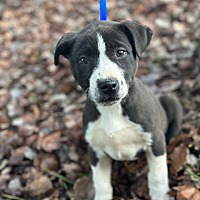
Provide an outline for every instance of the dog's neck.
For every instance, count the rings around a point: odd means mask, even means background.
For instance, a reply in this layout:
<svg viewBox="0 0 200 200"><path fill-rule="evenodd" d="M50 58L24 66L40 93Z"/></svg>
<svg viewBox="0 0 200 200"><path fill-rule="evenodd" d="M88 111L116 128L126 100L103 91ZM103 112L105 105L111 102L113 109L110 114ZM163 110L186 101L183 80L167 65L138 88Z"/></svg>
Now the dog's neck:
<svg viewBox="0 0 200 200"><path fill-rule="evenodd" d="M131 124L127 123L128 119L128 116L124 116L123 111L123 109L120 102L111 106L105 106L97 105L97 109L100 113L101 114L100 121L100 125L108 135L109 137L113 137L116 132L122 131L122 130L131 126Z"/></svg>

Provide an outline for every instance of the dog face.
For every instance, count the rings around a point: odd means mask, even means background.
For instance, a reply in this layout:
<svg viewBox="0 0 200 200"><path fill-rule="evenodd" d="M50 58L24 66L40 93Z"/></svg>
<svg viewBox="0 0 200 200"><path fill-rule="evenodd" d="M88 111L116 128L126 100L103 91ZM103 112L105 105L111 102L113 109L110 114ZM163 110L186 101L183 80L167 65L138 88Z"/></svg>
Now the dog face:
<svg viewBox="0 0 200 200"><path fill-rule="evenodd" d="M88 97L97 104L103 105L105 106L112 105L119 102L128 94L129 88L134 78L137 68L137 62L141 54L147 47L151 39L152 33L150 29L145 26L128 21L125 21L120 23L108 21L94 21L82 29L78 32L64 34L56 46L55 55L55 64L57 65L59 61L59 55L62 55L70 60L71 69L74 76L79 85L88 93Z"/></svg>

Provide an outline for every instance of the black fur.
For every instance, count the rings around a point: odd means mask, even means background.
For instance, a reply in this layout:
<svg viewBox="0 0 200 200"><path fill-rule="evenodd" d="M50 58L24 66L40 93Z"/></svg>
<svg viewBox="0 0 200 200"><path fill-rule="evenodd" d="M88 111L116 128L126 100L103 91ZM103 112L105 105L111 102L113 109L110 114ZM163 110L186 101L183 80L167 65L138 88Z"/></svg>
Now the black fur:
<svg viewBox="0 0 200 200"><path fill-rule="evenodd" d="M101 34L105 41L106 47L106 54L110 59L123 69L126 82L130 86L128 95L122 100L121 104L123 108L123 115L127 115L131 121L141 125L146 132L152 133L153 140L152 151L156 156L163 155L166 150L165 139L164 133L166 133L166 141L169 142L170 138L177 134L180 129L182 114L181 106L177 99L166 95L159 98L159 100L151 94L141 82L139 79L135 78L135 74L137 69L137 62L143 51L147 48L152 36L152 32L148 27L129 21L120 22L122 23L107 21L94 21L76 33L65 33L56 46L55 55L55 64L59 64L59 56L62 55L69 59L70 61L72 72L79 85L86 91L89 87L89 80L97 64L99 55L96 37L97 31ZM83 115L83 131L86 132L89 122L93 122L98 119L100 114L97 109L95 103L88 98ZM119 46L123 47L127 50L128 54L125 58L120 59L116 59L114 53ZM97 161L95 152L89 148L89 154L95 159L91 158L91 163L95 166Z"/></svg>

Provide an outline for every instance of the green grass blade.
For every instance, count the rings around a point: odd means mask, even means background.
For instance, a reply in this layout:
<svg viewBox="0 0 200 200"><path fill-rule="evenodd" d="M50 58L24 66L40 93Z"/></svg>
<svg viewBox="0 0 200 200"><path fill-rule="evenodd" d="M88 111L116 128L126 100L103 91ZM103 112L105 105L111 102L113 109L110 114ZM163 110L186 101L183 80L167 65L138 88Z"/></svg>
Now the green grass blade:
<svg viewBox="0 0 200 200"><path fill-rule="evenodd" d="M188 165L186 165L185 168L186 170L190 175L191 176L198 181L199 185L200 183L200 176L199 176L193 172L192 168Z"/></svg>
<svg viewBox="0 0 200 200"><path fill-rule="evenodd" d="M48 169L44 170L49 174L59 179L64 181L65 182L71 185L75 184L74 183L73 181L69 179L64 176L60 175L60 174L55 172Z"/></svg>
<svg viewBox="0 0 200 200"><path fill-rule="evenodd" d="M6 194L2 194L2 198L3 197L7 199L14 200L25 200L25 199L12 195Z"/></svg>

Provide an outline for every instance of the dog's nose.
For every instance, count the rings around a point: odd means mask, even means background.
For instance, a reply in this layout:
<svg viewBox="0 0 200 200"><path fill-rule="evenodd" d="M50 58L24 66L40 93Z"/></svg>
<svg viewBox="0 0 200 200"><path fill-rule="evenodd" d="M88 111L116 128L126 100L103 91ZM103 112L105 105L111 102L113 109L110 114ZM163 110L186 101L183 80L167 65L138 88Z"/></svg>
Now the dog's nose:
<svg viewBox="0 0 200 200"><path fill-rule="evenodd" d="M117 80L109 78L110 79L99 80L98 83L98 87L101 93L102 92L104 94L110 95L112 94L116 94L119 90L119 84Z"/></svg>

